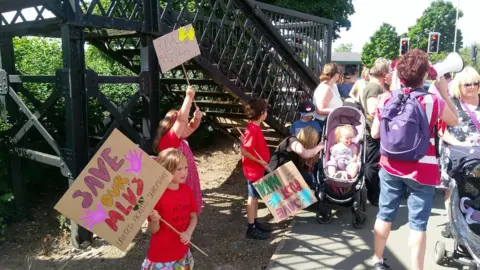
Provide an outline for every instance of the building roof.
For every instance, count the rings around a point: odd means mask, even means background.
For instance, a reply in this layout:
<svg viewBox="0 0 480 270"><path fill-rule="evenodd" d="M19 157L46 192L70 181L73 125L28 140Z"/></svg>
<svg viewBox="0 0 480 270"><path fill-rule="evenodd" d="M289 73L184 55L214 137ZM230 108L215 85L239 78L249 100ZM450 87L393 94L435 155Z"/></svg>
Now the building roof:
<svg viewBox="0 0 480 270"><path fill-rule="evenodd" d="M361 62L361 54L356 52L333 52L332 55L332 62L334 62L340 64L360 64Z"/></svg>

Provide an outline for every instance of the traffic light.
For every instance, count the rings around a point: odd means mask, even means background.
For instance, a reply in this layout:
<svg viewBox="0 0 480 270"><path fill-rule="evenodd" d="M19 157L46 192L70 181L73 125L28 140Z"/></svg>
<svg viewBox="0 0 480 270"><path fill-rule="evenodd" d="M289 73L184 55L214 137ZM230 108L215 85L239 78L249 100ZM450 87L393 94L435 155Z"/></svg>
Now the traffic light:
<svg viewBox="0 0 480 270"><path fill-rule="evenodd" d="M401 38L400 43L400 55L403 55L407 53L409 49L409 43L410 39L408 38Z"/></svg>
<svg viewBox="0 0 480 270"><path fill-rule="evenodd" d="M476 45L472 45L471 50L471 59L474 64L478 63L477 62L478 46Z"/></svg>
<svg viewBox="0 0 480 270"><path fill-rule="evenodd" d="M440 37L440 33L436 32L430 32L429 34L428 49L427 53L438 53L439 49Z"/></svg>

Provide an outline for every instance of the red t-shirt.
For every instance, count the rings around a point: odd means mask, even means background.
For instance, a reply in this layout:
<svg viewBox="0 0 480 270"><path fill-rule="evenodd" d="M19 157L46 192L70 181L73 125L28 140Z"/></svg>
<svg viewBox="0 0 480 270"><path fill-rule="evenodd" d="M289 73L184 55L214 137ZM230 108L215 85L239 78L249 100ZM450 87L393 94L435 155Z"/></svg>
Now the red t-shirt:
<svg viewBox="0 0 480 270"><path fill-rule="evenodd" d="M443 110L445 106L445 101L440 97L435 94L431 94L417 98L424 108L430 125L431 134L430 137L430 144L428 149L426 155L417 161L411 162L391 159L381 155L380 160L380 166L384 168L389 174L401 177L412 179L423 185L428 185L435 186L440 184L439 162L436 155L435 142L435 125L443 114ZM384 103L381 100L377 112L377 117L381 118L381 112L384 106L391 97L391 91L385 95Z"/></svg>
<svg viewBox="0 0 480 270"><path fill-rule="evenodd" d="M191 190L186 184L180 184L178 190L174 190L167 188L154 208L162 218L180 232L184 232L188 228L191 213L196 213L196 203ZM166 262L177 261L184 257L188 250L190 245L184 245L180 240L180 236L172 230L160 220L160 227L159 231L152 235L147 257L151 262ZM147 219L151 222L150 218Z"/></svg>
<svg viewBox="0 0 480 270"><path fill-rule="evenodd" d="M244 133L244 140L241 146L248 151L252 156L258 159L257 153L260 155L261 159L268 163L270 159L270 151L268 147L264 137L260 126L253 123L249 122ZM251 182L255 182L264 176L265 168L260 164L256 162L245 157L243 157L242 160L243 171L246 178Z"/></svg>
<svg viewBox="0 0 480 270"><path fill-rule="evenodd" d="M170 148L176 148L180 147L181 141L180 137L179 139L178 137L174 131L170 129L169 131L165 133L163 137L159 140L158 147L160 152L161 151Z"/></svg>

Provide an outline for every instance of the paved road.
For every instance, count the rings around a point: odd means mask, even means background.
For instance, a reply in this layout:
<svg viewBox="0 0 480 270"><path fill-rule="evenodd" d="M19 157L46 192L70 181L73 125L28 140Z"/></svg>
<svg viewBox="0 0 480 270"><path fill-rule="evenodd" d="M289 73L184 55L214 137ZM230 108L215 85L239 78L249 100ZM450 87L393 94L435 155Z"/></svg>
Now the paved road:
<svg viewBox="0 0 480 270"><path fill-rule="evenodd" d="M316 222L314 212L306 211L296 217L292 230L285 238L283 244L273 256L268 269L277 270L340 269L370 269L373 246L373 226L377 209L369 205L368 214L368 221L366 227L361 230L354 229L351 225L351 213L349 209L344 208L339 211L331 224L321 225ZM385 256L393 269L410 269L410 252L408 244L409 229L407 209L404 201L398 213L396 222L393 224L392 231L388 240ZM429 222L427 240L427 249L425 265L426 270L462 269L457 266L443 267L436 264L433 258L434 247L437 240L443 239L440 233L446 221L446 212L443 203L444 192L438 191L435 198L434 207ZM451 250L454 242L448 239L446 243L447 250Z"/></svg>

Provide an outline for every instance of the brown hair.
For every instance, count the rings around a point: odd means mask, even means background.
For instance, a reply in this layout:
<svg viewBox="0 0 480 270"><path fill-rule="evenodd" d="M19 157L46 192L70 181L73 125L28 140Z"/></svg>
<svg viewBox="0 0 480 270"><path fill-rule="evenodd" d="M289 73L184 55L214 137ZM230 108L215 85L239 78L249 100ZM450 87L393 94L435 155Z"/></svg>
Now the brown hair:
<svg viewBox="0 0 480 270"><path fill-rule="evenodd" d="M406 87L417 87L424 82L425 74L429 71L429 67L430 67L428 54L423 51L419 49L416 49L409 51L401 57L396 66L397 72L398 77Z"/></svg>
<svg viewBox="0 0 480 270"><path fill-rule="evenodd" d="M249 102L245 107L244 109L247 119L254 121L260 119L261 115L268 110L268 103L265 99L257 98L252 98Z"/></svg>
<svg viewBox="0 0 480 270"><path fill-rule="evenodd" d="M161 139L173 126L176 120L178 114L178 110L172 110L168 111L164 118L160 121L156 132L156 136L154 140L152 145L153 149L154 154L158 154L160 150L159 147L159 143Z"/></svg>
<svg viewBox="0 0 480 270"><path fill-rule="evenodd" d="M336 74L341 74L341 68L335 63L327 63L323 68L322 72L320 76L320 81L324 82L327 81L331 80Z"/></svg>
<svg viewBox="0 0 480 270"><path fill-rule="evenodd" d="M320 137L320 133L310 126L306 126L308 127L303 128L296 136L298 140L302 145L305 149L311 149L315 147L316 147L319 142ZM313 157L305 160L304 160L300 158L300 161L301 165L306 165L310 167L314 166L317 160L318 160L319 154L318 154Z"/></svg>
<svg viewBox="0 0 480 270"><path fill-rule="evenodd" d="M180 163L183 159L187 160L184 154L180 150L173 148L169 148L160 152L158 156L157 162L169 172L172 174L174 174L180 164Z"/></svg>

